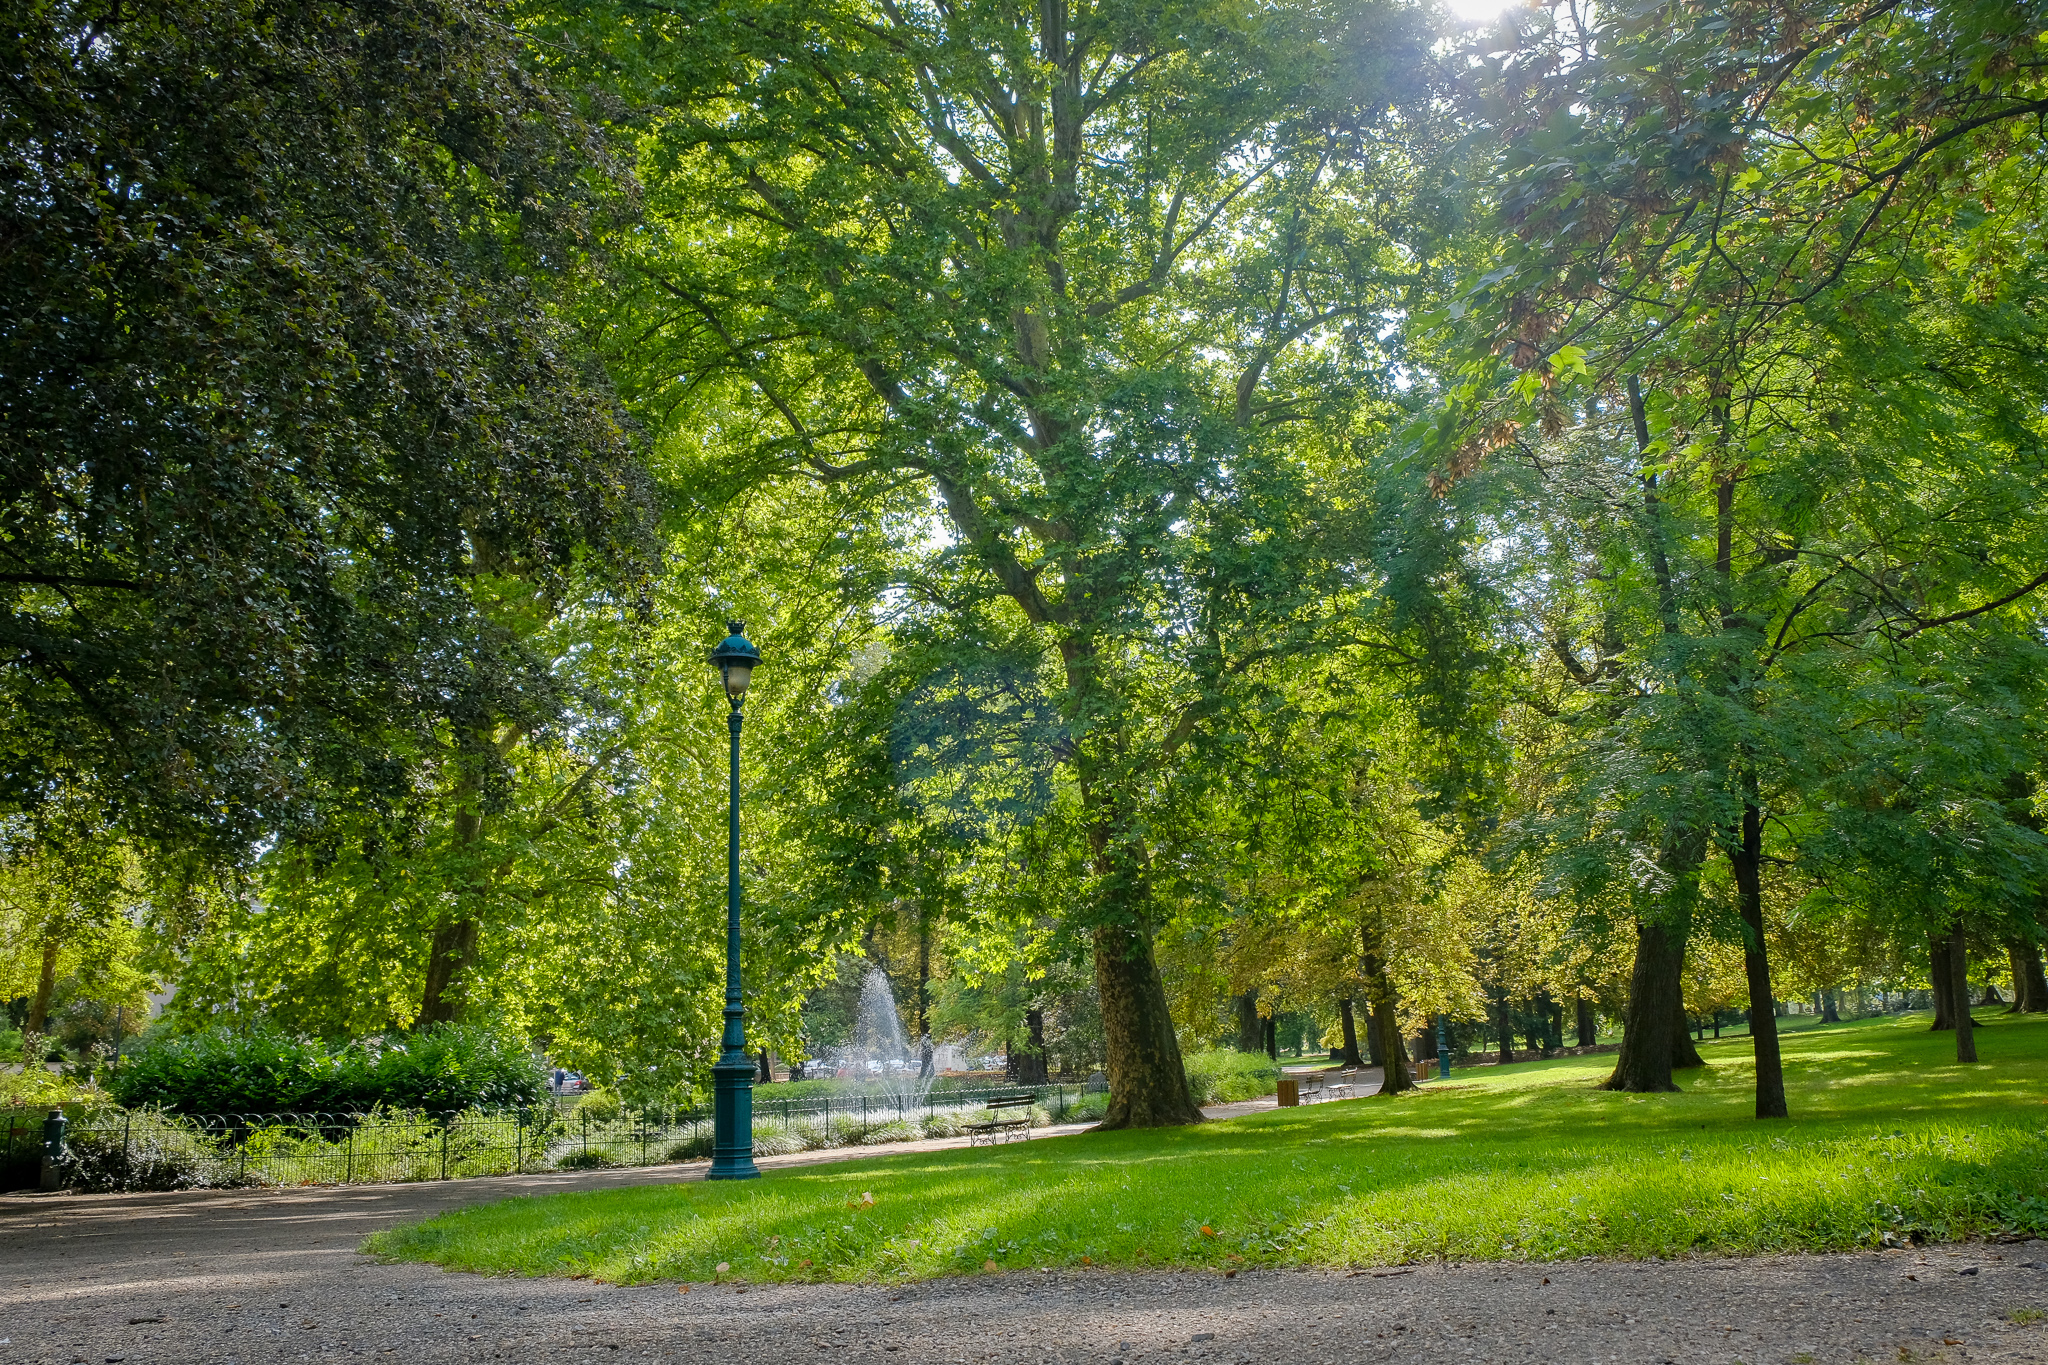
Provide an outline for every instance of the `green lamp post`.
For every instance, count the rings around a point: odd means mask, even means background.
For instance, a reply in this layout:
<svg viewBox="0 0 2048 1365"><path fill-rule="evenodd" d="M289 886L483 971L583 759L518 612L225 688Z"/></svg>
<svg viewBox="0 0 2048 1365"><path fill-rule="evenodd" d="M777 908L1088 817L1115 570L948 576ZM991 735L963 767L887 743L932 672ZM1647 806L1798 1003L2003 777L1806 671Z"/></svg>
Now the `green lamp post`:
<svg viewBox="0 0 2048 1365"><path fill-rule="evenodd" d="M741 969L739 851L739 760L744 698L752 671L763 662L757 648L745 638L741 621L730 621L729 634L714 650L709 659L719 670L730 706L730 745L727 934L727 981L721 1056L714 1066L714 1149L707 1180L756 1179L760 1173L752 1158L751 1096L756 1071L746 1047Z"/></svg>

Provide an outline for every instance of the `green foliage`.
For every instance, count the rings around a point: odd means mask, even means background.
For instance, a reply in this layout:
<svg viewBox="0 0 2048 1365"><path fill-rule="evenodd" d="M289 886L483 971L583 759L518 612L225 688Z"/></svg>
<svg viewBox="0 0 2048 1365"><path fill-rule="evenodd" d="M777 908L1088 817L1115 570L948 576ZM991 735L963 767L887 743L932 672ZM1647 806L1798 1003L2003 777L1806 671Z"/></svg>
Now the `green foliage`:
<svg viewBox="0 0 2048 1365"><path fill-rule="evenodd" d="M1220 1104L1252 1099L1276 1092L1280 1068L1263 1055L1224 1049L1188 1053L1184 1058L1190 1091L1199 1105Z"/></svg>
<svg viewBox="0 0 2048 1365"><path fill-rule="evenodd" d="M631 578L646 552L647 496L621 411L553 307L554 292L582 271L614 190L595 137L533 77L505 9L491 0L334 0L280 7L254 0L171 0L158 4L8 0L0 40L19 87L0 117L0 217L7 239L0 327L11 360L0 384L7 468L0 520L11 554L0 597L15 649L0 672L13 750L0 803L35 807L66 781L85 781L131 831L205 842L232 859L265 831L308 828L322 805L403 804L414 747L490 708L545 725L559 705L543 660L527 654L472 597L479 579L512 572L548 586L570 571Z"/></svg>
<svg viewBox="0 0 2048 1365"><path fill-rule="evenodd" d="M156 1110L140 1110L120 1116L119 1122L72 1122L67 1133L66 1156L60 1171L65 1187L84 1193L174 1190L262 1183L237 1169L236 1163L222 1163L217 1140L194 1130L176 1117Z"/></svg>
<svg viewBox="0 0 2048 1365"><path fill-rule="evenodd" d="M379 1106L442 1113L472 1108L512 1109L539 1105L547 1094L539 1061L522 1041L483 1026L445 1026L418 1034L332 1046L267 1030L239 1032L223 1028L151 1041L108 1077L108 1092L122 1104L198 1114L365 1113Z"/></svg>
<svg viewBox="0 0 2048 1365"><path fill-rule="evenodd" d="M622 1163L601 1147L574 1150L558 1158L555 1163L556 1167L563 1170L587 1170L616 1168Z"/></svg>
<svg viewBox="0 0 2048 1365"><path fill-rule="evenodd" d="M572 1107L573 1119L604 1123L615 1122L621 1115L621 1106L618 1096L609 1090L599 1087L581 1096Z"/></svg>
<svg viewBox="0 0 2048 1365"><path fill-rule="evenodd" d="M1248 1266L1351 1266L1419 1262L1847 1250L1909 1239L2048 1235L2039 1175L2048 1145L2037 1099L2048 1078L2048 1018L2005 1019L1979 1035L1992 1069L1953 1068L1923 1015L1801 1033L1787 1040L1793 1120L1757 1129L1744 1042L1704 1045L1709 1065L1680 1096L1634 1096L1599 1090L1605 1059L1574 1058L1473 1072L1400 1099L1326 1103L1171 1131L1123 1131L803 1168L739 1186L689 1185L570 1194L470 1208L373 1236L369 1251L480 1273L586 1275L624 1282L708 1279L721 1260L749 1281L874 1280L973 1273L989 1258L1004 1266ZM1952 1091L1967 1078L1972 1104L1959 1112Z"/></svg>

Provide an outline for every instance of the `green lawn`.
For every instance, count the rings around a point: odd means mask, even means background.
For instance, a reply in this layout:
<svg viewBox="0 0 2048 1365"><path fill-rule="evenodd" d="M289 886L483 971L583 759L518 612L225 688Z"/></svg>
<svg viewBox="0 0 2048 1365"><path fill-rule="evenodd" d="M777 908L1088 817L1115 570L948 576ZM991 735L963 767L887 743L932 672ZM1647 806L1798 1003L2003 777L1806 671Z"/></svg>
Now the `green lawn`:
<svg viewBox="0 0 2048 1365"><path fill-rule="evenodd" d="M1747 1039L1706 1045L1707 1069L1683 1076L1684 1095L1624 1096L1595 1090L1612 1057L1567 1058L1471 1073L1406 1097L1323 1104L1179 1130L1079 1135L996 1148L910 1154L774 1172L755 1182L652 1187L518 1199L457 1212L371 1237L367 1251L473 1271L592 1276L611 1281L733 1278L875 1280L1087 1263L1125 1266L1352 1265L1416 1261L1840 1249L1879 1244L1886 1235L1946 1240L2004 1231L2048 1233L2048 1017L2000 1019L1978 1032L1981 1065L1953 1065L1953 1034L1930 1035L1925 1014L1805 1031L1785 1041L1793 1120L1753 1121Z"/></svg>

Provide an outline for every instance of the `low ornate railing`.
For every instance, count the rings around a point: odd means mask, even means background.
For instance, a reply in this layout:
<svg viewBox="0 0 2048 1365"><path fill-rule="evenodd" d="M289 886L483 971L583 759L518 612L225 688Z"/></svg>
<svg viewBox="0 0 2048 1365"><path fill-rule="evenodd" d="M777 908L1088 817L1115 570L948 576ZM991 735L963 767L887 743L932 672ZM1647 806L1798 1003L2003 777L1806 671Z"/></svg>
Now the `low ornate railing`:
<svg viewBox="0 0 2048 1365"><path fill-rule="evenodd" d="M438 1113L392 1110L345 1114L287 1113L188 1115L159 1110L74 1106L67 1109L61 1179L69 1187L92 1190L367 1183L432 1180L564 1169L655 1165L708 1157L713 1133L710 1110L605 1110L591 1105L565 1111L548 1104L534 1109ZM959 1134L991 1097L1031 1092L1041 1122L1063 1123L1100 1114L1099 1086L1047 1085L946 1091L939 1094L811 1094L779 1099L770 1085L754 1092L756 1153L767 1155L817 1148L888 1143ZM0 1189L34 1186L43 1152L45 1109L0 1109Z"/></svg>

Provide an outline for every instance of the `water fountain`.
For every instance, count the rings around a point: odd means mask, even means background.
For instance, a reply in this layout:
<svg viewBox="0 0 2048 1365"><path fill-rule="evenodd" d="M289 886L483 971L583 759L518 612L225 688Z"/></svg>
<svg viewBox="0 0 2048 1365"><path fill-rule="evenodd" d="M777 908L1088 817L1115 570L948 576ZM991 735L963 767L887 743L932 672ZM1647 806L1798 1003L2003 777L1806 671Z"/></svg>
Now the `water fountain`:
<svg viewBox="0 0 2048 1365"><path fill-rule="evenodd" d="M879 967L870 964L859 996L852 1033L846 1045L828 1053L838 1074L847 1079L866 1082L879 1088L893 1106L906 1108L922 1103L932 1084L930 1078L920 1076L921 1060L918 1051L906 1037L889 978Z"/></svg>

